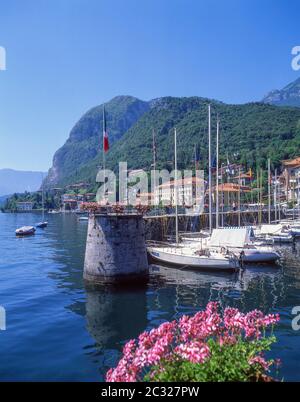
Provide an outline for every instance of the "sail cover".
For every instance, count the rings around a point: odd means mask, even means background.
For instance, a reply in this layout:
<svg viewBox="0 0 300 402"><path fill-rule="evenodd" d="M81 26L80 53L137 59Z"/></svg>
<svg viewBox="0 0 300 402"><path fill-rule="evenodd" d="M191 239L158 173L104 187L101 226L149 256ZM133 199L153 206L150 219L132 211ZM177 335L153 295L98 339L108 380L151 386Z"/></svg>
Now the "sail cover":
<svg viewBox="0 0 300 402"><path fill-rule="evenodd" d="M260 234L277 234L281 232L282 230L282 225L280 224L272 224L270 225L262 225L261 227Z"/></svg>
<svg viewBox="0 0 300 402"><path fill-rule="evenodd" d="M249 238L250 228L226 228L224 229L214 229L210 238L209 245L216 247L244 247L250 240Z"/></svg>

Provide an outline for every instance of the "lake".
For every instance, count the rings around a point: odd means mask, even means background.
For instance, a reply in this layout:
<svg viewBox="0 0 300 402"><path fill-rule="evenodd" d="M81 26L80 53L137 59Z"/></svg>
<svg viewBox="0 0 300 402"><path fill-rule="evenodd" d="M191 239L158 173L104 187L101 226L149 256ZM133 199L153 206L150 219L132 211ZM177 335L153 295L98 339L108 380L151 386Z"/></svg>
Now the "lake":
<svg viewBox="0 0 300 402"><path fill-rule="evenodd" d="M195 272L152 266L148 284L138 287L125 288L106 286L96 288L85 285L82 278L87 222L79 222L74 214L56 215L47 215L48 228L37 230L36 235L25 238L15 238L15 228L25 225L33 225L41 219L37 214L0 214L0 305L6 309L7 326L5 331L0 331L0 380L45 381L102 381L108 368L115 365L124 341L136 337L145 329L150 329L164 321L179 317L183 314L193 313L204 307L208 301L217 300L224 306L235 306L246 312L257 307L265 312L278 312L282 318L275 331L278 341L272 349L272 356L281 358L283 363L280 374L285 380L300 381L300 331L294 331L291 326L293 306L300 306L300 245L280 247L286 262L281 266L252 266L237 274Z"/></svg>

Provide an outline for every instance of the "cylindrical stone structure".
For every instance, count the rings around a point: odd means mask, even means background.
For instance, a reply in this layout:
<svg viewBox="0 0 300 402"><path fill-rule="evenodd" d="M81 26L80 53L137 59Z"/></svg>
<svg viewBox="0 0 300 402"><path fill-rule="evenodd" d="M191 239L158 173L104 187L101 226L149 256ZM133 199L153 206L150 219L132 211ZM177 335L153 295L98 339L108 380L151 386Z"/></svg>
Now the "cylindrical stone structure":
<svg viewBox="0 0 300 402"><path fill-rule="evenodd" d="M95 283L112 282L127 280L144 279L148 273L148 265L145 238L145 232L144 221L142 215L136 214L90 214L89 218L83 276L85 280Z"/></svg>

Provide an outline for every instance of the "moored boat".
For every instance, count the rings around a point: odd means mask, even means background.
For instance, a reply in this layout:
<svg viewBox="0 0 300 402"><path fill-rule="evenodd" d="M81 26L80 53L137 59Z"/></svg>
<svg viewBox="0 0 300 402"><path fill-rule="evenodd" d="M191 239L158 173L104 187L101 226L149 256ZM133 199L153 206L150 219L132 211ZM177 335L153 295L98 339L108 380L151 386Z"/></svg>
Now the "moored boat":
<svg viewBox="0 0 300 402"><path fill-rule="evenodd" d="M280 259L280 254L272 247L264 245L253 244L251 240L251 228L244 227L246 228L224 228L214 229L211 236L207 239L191 238L185 238L186 242L190 241L190 247L195 247L195 245L199 244L212 250L227 249L236 255L240 255L244 263L273 263Z"/></svg>
<svg viewBox="0 0 300 402"><path fill-rule="evenodd" d="M36 229L32 226L24 226L15 230L15 232L17 236L26 236L35 234Z"/></svg>
<svg viewBox="0 0 300 402"><path fill-rule="evenodd" d="M147 248L149 256L154 260L168 264L184 267L189 267L193 269L233 270L237 270L240 266L239 259L231 253L227 251L223 253L221 252L205 249L195 248L185 245L151 245L151 242Z"/></svg>
<svg viewBox="0 0 300 402"><path fill-rule="evenodd" d="M45 222L40 222L36 224L36 227L39 228L43 228L47 227L48 223L47 221L43 221Z"/></svg>

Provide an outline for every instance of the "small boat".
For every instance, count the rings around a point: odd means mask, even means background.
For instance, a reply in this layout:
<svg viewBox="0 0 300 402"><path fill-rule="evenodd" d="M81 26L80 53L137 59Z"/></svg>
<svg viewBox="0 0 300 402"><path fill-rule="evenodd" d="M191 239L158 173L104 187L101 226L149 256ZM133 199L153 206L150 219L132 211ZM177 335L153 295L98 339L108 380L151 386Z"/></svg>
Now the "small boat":
<svg viewBox="0 0 300 402"><path fill-rule="evenodd" d="M36 224L36 227L39 228L43 228L47 227L48 223L48 222L44 220L45 211L44 206L44 188L42 184L42 221ZM43 184L43 181L42 182Z"/></svg>
<svg viewBox="0 0 300 402"><path fill-rule="evenodd" d="M36 224L36 227L39 228L43 228L47 227L48 223L47 221L43 221L45 222L40 222Z"/></svg>
<svg viewBox="0 0 300 402"><path fill-rule="evenodd" d="M88 221L89 218L86 216L82 216L77 219L80 221Z"/></svg>
<svg viewBox="0 0 300 402"><path fill-rule="evenodd" d="M239 260L236 256L229 252L222 253L220 252L207 249L194 248L186 245L162 245L149 243L147 249L148 253L153 260L165 263L166 264L174 265L182 267L188 267L192 269L198 269L231 270L229 271L237 270L240 266Z"/></svg>
<svg viewBox="0 0 300 402"><path fill-rule="evenodd" d="M16 229L16 231L15 232L17 236L23 236L34 235L36 230L33 226L23 226L23 227Z"/></svg>
<svg viewBox="0 0 300 402"><path fill-rule="evenodd" d="M285 226L281 224L265 224L267 225L262 225L261 227L254 230L255 238L259 240L262 239L268 239L272 238L275 243L293 243L295 239L295 238L292 233L292 231Z"/></svg>

